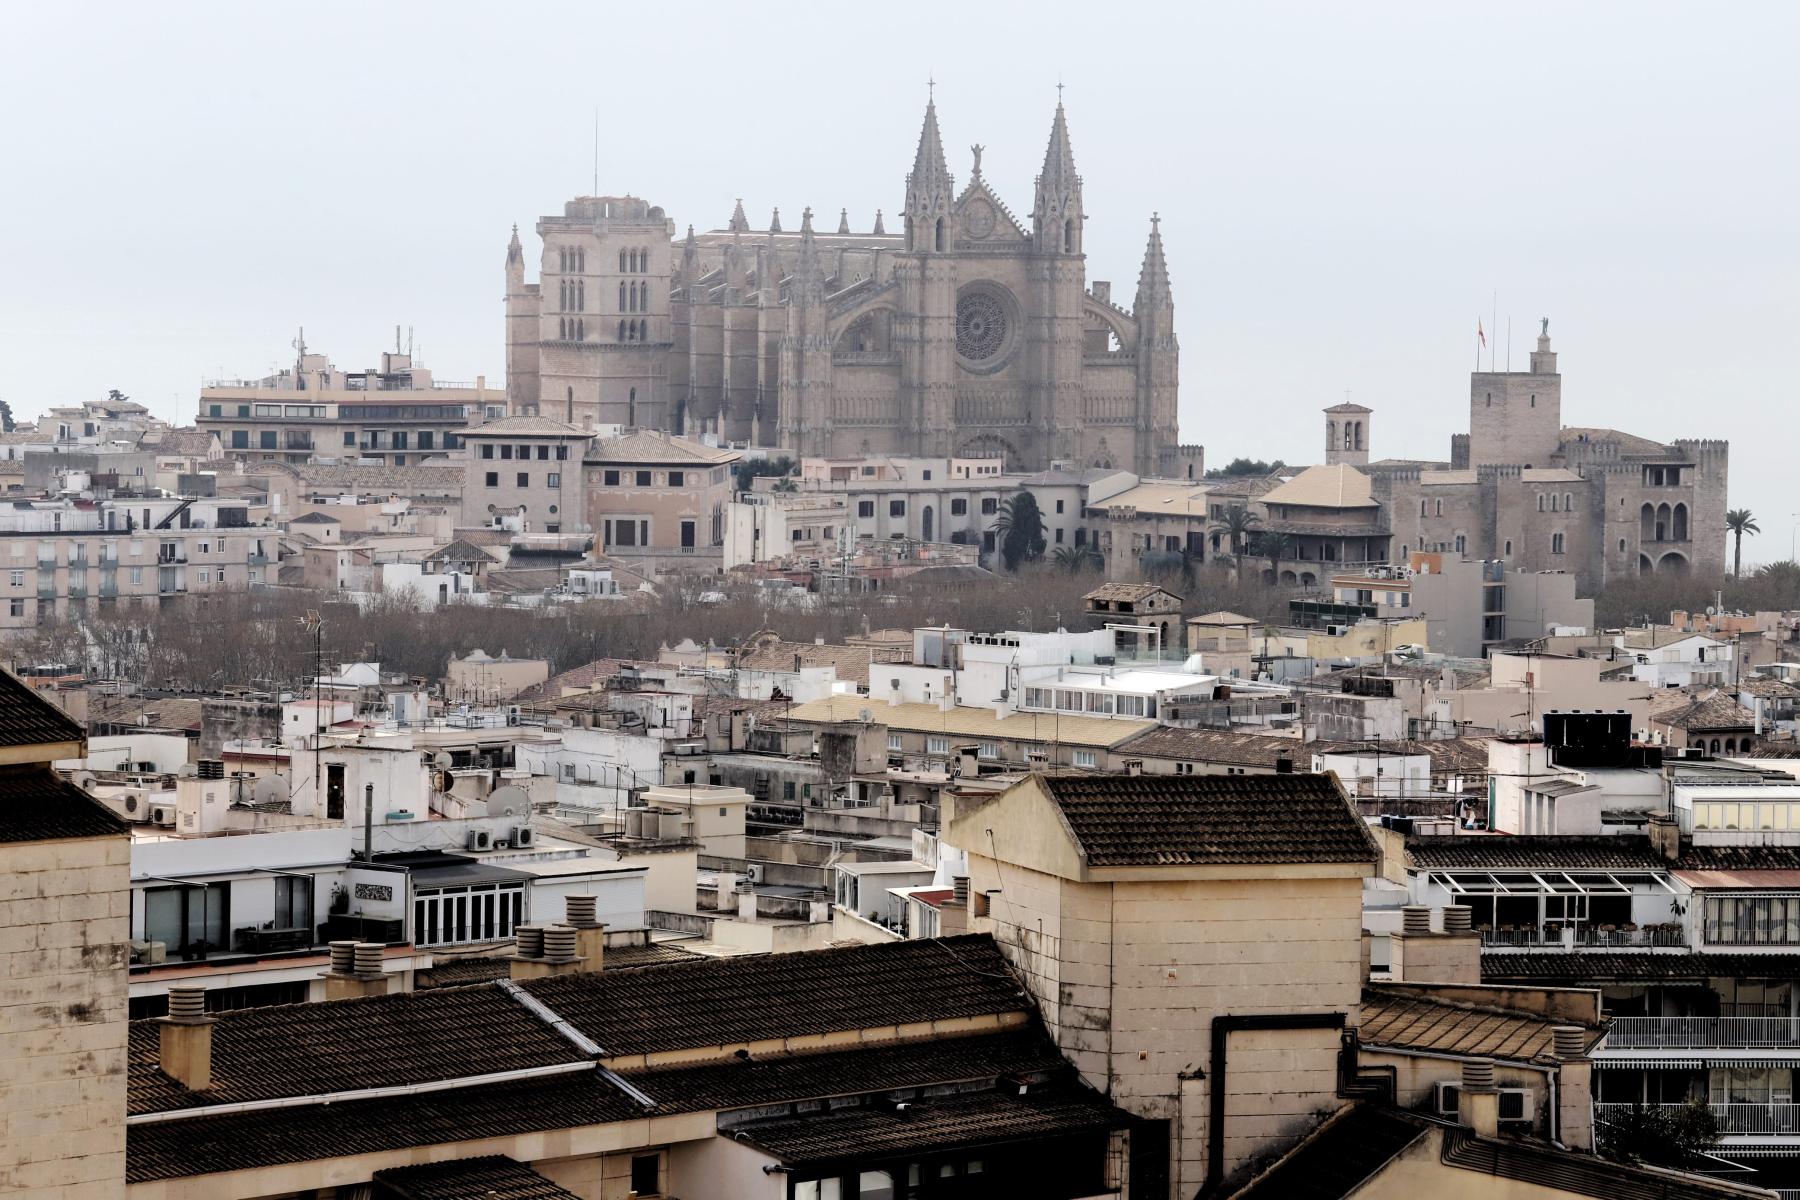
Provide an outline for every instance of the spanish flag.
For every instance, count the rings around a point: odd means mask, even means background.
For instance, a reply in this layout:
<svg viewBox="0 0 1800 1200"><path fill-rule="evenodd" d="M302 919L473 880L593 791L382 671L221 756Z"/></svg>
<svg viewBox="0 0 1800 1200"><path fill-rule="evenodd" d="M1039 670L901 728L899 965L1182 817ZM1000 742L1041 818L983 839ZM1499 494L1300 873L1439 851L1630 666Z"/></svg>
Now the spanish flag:
<svg viewBox="0 0 1800 1200"><path fill-rule="evenodd" d="M1478 316L1478 338L1482 347L1486 349L1487 343L1483 327Z"/></svg>

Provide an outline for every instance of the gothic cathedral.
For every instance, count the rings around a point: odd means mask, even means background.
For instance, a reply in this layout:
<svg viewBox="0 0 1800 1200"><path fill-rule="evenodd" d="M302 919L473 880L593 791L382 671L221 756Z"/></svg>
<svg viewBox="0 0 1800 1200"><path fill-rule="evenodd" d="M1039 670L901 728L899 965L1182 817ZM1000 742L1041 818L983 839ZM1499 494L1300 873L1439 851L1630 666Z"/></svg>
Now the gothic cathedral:
<svg viewBox="0 0 1800 1200"><path fill-rule="evenodd" d="M614 424L661 428L830 458L866 455L1003 456L1010 470L1037 470L1057 461L1170 476L1197 470L1198 449L1177 444L1178 353L1171 290L1158 222L1153 218L1132 308L1113 303L1110 283L1087 280L1082 195L1063 106L1057 107L1028 223L1018 220L982 173L980 145L960 193L948 170L934 103L929 104L894 234L878 211L870 232L852 232L846 211L833 233L815 229L810 208L793 233L783 230L778 209L765 232L752 232L740 202L725 228L673 241L674 227L662 210L634 197L583 197L537 224L543 245L539 284L527 284L516 230L507 257L507 367L513 405L583 426Z"/></svg>

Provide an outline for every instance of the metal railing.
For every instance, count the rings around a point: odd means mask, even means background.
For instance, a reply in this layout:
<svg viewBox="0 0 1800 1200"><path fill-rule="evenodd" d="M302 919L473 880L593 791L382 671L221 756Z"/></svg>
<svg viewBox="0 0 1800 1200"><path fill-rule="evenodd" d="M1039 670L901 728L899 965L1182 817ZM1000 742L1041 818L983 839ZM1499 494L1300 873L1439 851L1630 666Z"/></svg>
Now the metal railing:
<svg viewBox="0 0 1800 1200"><path fill-rule="evenodd" d="M1553 948L1571 944L1579 948L1681 948L1687 945L1686 932L1679 928L1650 928L1631 930L1611 930L1588 927L1576 928L1571 942L1561 930L1540 928L1514 930L1502 929L1485 929L1481 931L1483 947L1512 947Z"/></svg>
<svg viewBox="0 0 1800 1200"><path fill-rule="evenodd" d="M1800 1138L1800 1104L1791 1103L1734 1103L1712 1104L1707 1107L1717 1122L1720 1133L1725 1136L1789 1136ZM1610 1103L1595 1103L1595 1120L1602 1123L1627 1117L1635 1107L1630 1104ZM1655 1104L1641 1106L1647 1110L1671 1111L1686 1108L1685 1104ZM1800 1190L1790 1194L1800 1198Z"/></svg>
<svg viewBox="0 0 1800 1200"><path fill-rule="evenodd" d="M1617 1017L1612 1020L1604 1044L1607 1050L1687 1048L1800 1048L1800 1018L1789 1016L1686 1016L1682 1017Z"/></svg>

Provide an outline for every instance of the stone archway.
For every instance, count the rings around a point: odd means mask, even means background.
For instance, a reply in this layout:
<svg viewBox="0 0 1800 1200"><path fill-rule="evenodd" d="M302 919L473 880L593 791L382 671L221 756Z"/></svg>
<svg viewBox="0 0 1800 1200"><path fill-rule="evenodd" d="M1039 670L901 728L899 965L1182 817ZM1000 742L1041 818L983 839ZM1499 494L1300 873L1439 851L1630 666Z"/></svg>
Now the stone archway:
<svg viewBox="0 0 1800 1200"><path fill-rule="evenodd" d="M999 457L1004 459L1004 470L1010 474L1022 469L1021 457L1017 448L1006 439L994 434L982 434L965 440L958 448L955 455L960 458Z"/></svg>
<svg viewBox="0 0 1800 1200"><path fill-rule="evenodd" d="M933 541L935 532L934 509L932 505L927 505L922 508L921 519L921 540L928 543Z"/></svg>
<svg viewBox="0 0 1800 1200"><path fill-rule="evenodd" d="M1656 573L1660 575L1668 575L1678 577L1686 576L1689 572L1690 566L1689 560L1681 553L1672 551L1662 556L1658 561L1656 567Z"/></svg>

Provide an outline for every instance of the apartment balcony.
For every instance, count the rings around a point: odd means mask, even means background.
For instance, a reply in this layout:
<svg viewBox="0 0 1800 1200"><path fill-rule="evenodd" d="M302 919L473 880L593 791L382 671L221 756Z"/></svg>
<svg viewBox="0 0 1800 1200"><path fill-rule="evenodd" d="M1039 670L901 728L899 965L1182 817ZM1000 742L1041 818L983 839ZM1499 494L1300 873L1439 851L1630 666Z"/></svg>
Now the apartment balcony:
<svg viewBox="0 0 1800 1200"><path fill-rule="evenodd" d="M1632 949L1687 949L1687 932L1678 925L1653 927L1612 929L1588 927L1501 929L1481 929L1483 950L1526 949L1600 949L1609 950Z"/></svg>
<svg viewBox="0 0 1800 1200"><path fill-rule="evenodd" d="M169 565L184 564L188 561L185 549L173 551L159 551L157 562L161 565Z"/></svg>
<svg viewBox="0 0 1800 1200"><path fill-rule="evenodd" d="M1602 1046L1606 1050L1733 1049L1769 1049L1800 1050L1800 1018L1789 1016L1678 1016L1674 1017L1614 1017Z"/></svg>
<svg viewBox="0 0 1800 1200"><path fill-rule="evenodd" d="M47 555L40 553L37 562L39 570L55 570L58 564L56 556L52 553Z"/></svg>
<svg viewBox="0 0 1800 1200"><path fill-rule="evenodd" d="M1707 1106L1718 1123L1720 1133L1725 1137L1772 1137L1800 1139L1800 1103L1722 1103ZM1624 1118L1632 1112L1634 1105L1622 1103L1595 1103L1594 1108L1595 1121L1602 1123ZM1687 1107L1682 1104L1656 1104L1641 1106L1646 1109L1670 1111L1678 1111ZM1800 1190L1792 1195L1800 1198Z"/></svg>
<svg viewBox="0 0 1800 1200"><path fill-rule="evenodd" d="M266 565L269 560L267 553L257 552L251 552L246 555L246 565L251 566L257 566Z"/></svg>
<svg viewBox="0 0 1800 1200"><path fill-rule="evenodd" d="M103 598L114 598L118 596L119 592L117 583L115 579L103 577L99 585L98 595Z"/></svg>

